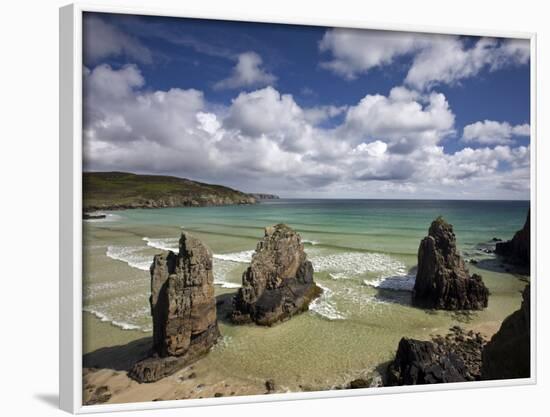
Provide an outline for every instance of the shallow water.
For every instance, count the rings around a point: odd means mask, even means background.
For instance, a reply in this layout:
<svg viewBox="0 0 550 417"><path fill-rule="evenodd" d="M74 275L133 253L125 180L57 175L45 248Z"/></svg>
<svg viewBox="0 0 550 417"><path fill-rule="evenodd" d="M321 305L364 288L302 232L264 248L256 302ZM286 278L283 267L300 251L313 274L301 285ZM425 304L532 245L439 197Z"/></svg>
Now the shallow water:
<svg viewBox="0 0 550 417"><path fill-rule="evenodd" d="M479 244L486 244L494 237L509 239L523 224L530 202L354 200L275 200L252 206L241 206L132 210L110 213L105 220L86 221L84 225L84 311L84 353L103 347L120 345L151 334L151 321L148 303L149 287L149 268L153 255L163 250L175 249L182 228L204 241L214 252L214 272L217 296L234 293L265 226L282 222L287 223L301 234L309 258L314 265L316 282L325 289L324 294L310 306L310 311L271 328L252 326L235 326L222 320L220 327L225 339L201 362L221 376L228 375L255 381L271 378L287 389L324 388L341 383L362 372L372 370L393 356L399 339L404 336L426 338L431 334L444 333L453 323L481 329L498 327L503 318L519 307L525 281L521 277L507 273L497 260L479 250ZM491 292L488 309L467 315L445 312L434 312L412 307L410 302L419 241L426 235L430 222L440 214L454 225L459 247L467 259L475 258L481 261L476 265L468 264L470 272L480 273Z"/></svg>

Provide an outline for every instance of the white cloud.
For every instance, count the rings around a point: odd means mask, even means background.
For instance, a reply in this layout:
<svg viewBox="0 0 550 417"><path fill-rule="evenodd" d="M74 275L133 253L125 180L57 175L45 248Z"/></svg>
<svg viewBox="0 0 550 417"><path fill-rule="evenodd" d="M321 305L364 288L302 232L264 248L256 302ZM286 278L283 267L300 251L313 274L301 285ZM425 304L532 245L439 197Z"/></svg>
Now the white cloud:
<svg viewBox="0 0 550 417"><path fill-rule="evenodd" d="M91 63L95 63L106 57L124 55L137 61L143 63L148 64L152 62L152 52L136 38L125 33L119 29L95 16L89 16L84 18L83 25L83 37L84 45L83 49L87 61Z"/></svg>
<svg viewBox="0 0 550 417"><path fill-rule="evenodd" d="M429 88L437 84L454 84L463 79L477 75L481 70L486 68L491 72L510 65L525 64L529 59L529 42L516 40L508 41L486 38L482 38L469 48L461 38L450 36L434 36L430 44L416 55L406 77L405 82L409 85L419 89Z"/></svg>
<svg viewBox="0 0 550 417"><path fill-rule="evenodd" d="M525 40L480 38L472 44L464 38L448 35L432 35L385 31L338 29L331 29L326 32L319 45L321 52L329 52L332 56L331 60L322 62L321 66L347 79L352 79L375 68L390 65L399 57L412 56L412 61L405 79L405 84L420 90L439 84L454 84L463 79L474 76L484 69L494 71L507 66L528 63L530 55L529 41Z"/></svg>
<svg viewBox="0 0 550 417"><path fill-rule="evenodd" d="M332 118L336 117L346 112L348 108L348 106L321 105L321 106L312 107L304 109L304 116L307 121L314 125L317 125Z"/></svg>
<svg viewBox="0 0 550 417"><path fill-rule="evenodd" d="M345 122L339 131L353 142L370 141L380 139L387 141L391 152L404 154L409 153L419 146L435 145L446 136L453 132L454 116L444 95L439 93L434 93L421 97L400 87L391 91L388 97L380 95L367 95L355 106L351 106L347 112Z"/></svg>
<svg viewBox="0 0 550 417"><path fill-rule="evenodd" d="M320 51L332 53L333 60L322 62L321 66L334 72L348 79L355 79L359 74L364 73L375 67L391 64L396 57L412 53L420 47L424 40L421 36L402 32L387 32L375 30L343 29L331 29L325 33L319 45Z"/></svg>
<svg viewBox="0 0 550 417"><path fill-rule="evenodd" d="M232 73L229 77L214 84L214 89L220 90L225 89L234 89L242 87L256 87L274 84L277 78L277 77L265 70L262 66L263 60L256 52L246 52L245 53L239 54L237 63L233 69Z"/></svg>
<svg viewBox="0 0 550 417"><path fill-rule="evenodd" d="M171 89L167 91L149 91L139 70L133 65L114 70L105 64L84 72L85 95L84 162L86 170L122 170L137 172L170 174L208 182L221 183L246 191L274 192L289 196L307 196L394 197L413 192L416 198L501 197L526 197L529 189L529 147L496 146L477 149L468 148L447 155L440 143L454 127L454 116L444 96L436 93L422 95L403 88L394 89L388 96L368 95L345 111L345 120L336 128L321 128L312 121L307 109L301 108L290 94L282 94L272 87L240 93L228 107L215 106L205 100L202 92L195 90Z"/></svg>
<svg viewBox="0 0 550 417"><path fill-rule="evenodd" d="M477 143L485 145L500 144L509 144L514 143L513 136L530 136L530 128L529 124L525 124L513 126L506 122L500 122L489 120L483 120L464 126L462 140L465 142Z"/></svg>

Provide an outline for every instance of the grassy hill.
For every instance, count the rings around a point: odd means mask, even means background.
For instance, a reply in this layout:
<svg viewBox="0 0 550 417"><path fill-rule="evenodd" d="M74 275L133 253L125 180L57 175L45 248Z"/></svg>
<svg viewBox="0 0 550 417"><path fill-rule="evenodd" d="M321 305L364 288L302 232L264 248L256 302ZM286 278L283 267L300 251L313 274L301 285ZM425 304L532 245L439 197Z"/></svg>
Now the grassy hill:
<svg viewBox="0 0 550 417"><path fill-rule="evenodd" d="M253 204L257 202L253 196L224 186L208 184L170 176L142 175L120 172L85 172L83 176L83 211L127 209L132 208L149 208L228 205L237 204Z"/></svg>

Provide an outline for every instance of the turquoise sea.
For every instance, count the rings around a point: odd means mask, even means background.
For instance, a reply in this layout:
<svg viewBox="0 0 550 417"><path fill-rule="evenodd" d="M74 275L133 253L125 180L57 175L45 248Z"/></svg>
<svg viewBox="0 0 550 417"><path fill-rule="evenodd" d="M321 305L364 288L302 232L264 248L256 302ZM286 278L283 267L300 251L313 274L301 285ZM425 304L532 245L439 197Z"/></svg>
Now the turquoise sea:
<svg viewBox="0 0 550 417"><path fill-rule="evenodd" d="M431 335L444 332L455 323L489 334L497 330L504 318L520 305L522 290L528 278L507 271L507 267L485 249L493 247L492 238L509 239L523 226L529 206L529 201L344 200L312 200L283 199L265 201L257 205L189 208L145 209L107 212L107 219L84 221L84 353L142 338L152 332L149 305L149 266L155 253L170 249L177 250L177 241L183 229L203 240L213 250L216 291L218 296L234 293L240 285L241 277L266 226L284 222L299 232L315 271L315 279L324 290L323 295L310 306L310 311L269 329L252 326L235 326L225 321L219 323L224 339L203 361L219 377L230 375L253 381L271 378L291 390L306 386L313 389L334 386L356 375L370 372L392 358L401 336L427 338ZM478 264L468 263L469 271L481 274L491 293L487 310L466 315L419 309L411 305L411 290L414 283L417 249L431 222L440 214L454 226L459 248L467 261L475 259Z"/></svg>

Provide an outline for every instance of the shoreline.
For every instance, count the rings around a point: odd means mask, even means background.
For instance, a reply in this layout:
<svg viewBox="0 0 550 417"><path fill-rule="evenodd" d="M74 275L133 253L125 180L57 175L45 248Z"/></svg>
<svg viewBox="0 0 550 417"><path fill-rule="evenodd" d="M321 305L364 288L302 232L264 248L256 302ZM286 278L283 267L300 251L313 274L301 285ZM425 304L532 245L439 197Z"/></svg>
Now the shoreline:
<svg viewBox="0 0 550 417"><path fill-rule="evenodd" d="M211 369L203 356L174 374L152 383L139 383L133 380L126 373L135 361L147 356L151 343L151 333L138 330L123 330L108 322L102 321L90 312L83 312L88 322L95 321L95 325L109 326L126 335L128 340L128 344L108 347L100 347L83 354L83 400L89 403L121 403L221 397L226 396L243 396L287 392L312 391L324 391L338 389L349 389L346 384L357 378L374 379L380 376L388 362L384 361L368 369L358 369L350 375L345 375L321 386L309 385L298 385L299 389L292 390L274 381L272 391L268 390L269 379L263 380L251 375L247 378L227 375L215 369ZM498 321L490 321L481 323L464 323L460 325L464 330L478 332L489 341L503 323ZM98 398L96 392L109 392L109 398ZM216 349L224 342L221 338L212 349ZM433 333L424 340L430 340L439 334Z"/></svg>

